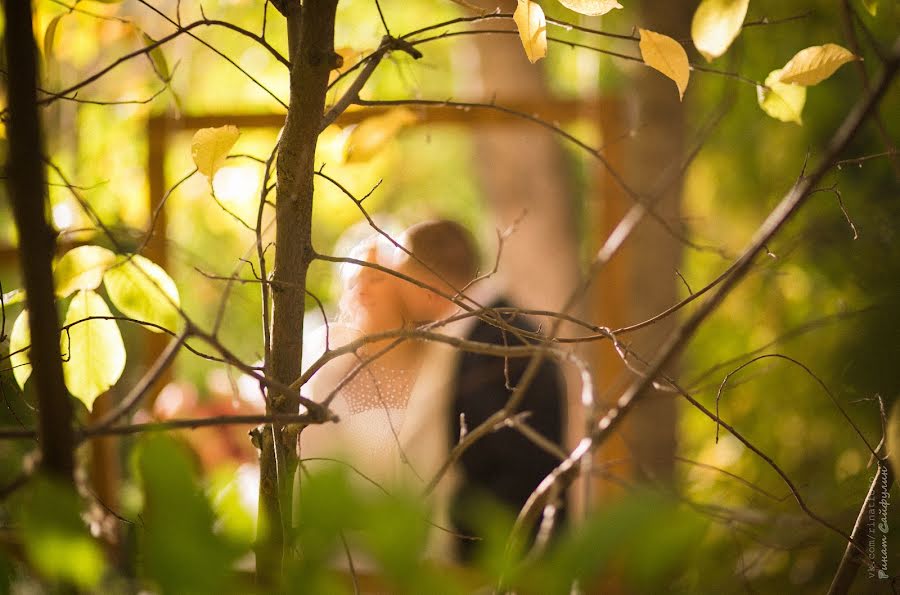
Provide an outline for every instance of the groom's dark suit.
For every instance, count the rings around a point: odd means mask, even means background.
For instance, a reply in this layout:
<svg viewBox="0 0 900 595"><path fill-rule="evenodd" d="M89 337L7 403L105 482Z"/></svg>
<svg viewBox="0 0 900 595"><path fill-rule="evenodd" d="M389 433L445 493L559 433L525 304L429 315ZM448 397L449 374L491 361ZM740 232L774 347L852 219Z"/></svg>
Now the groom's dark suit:
<svg viewBox="0 0 900 595"><path fill-rule="evenodd" d="M508 507L515 515L531 493L559 461L515 429L507 427L484 436L465 451L460 460L460 484L451 501L450 515L456 531L462 535L480 536L471 512L481 496L489 496ZM450 438L454 444L460 436L460 414L464 415L466 427L472 430L505 405L524 372L530 358L508 358L464 352L459 358L455 376L455 388L451 396L450 417ZM561 444L564 433L565 399L561 373L554 360L548 357L544 361L516 411L529 411L526 423L555 444ZM522 345L519 339L479 319L466 338L473 341L502 345ZM477 550L477 541L457 539L457 553L461 562L470 561ZM535 330L521 316L504 315L509 323L522 329ZM510 307L502 298L489 306L493 308ZM558 524L565 520L557 516Z"/></svg>

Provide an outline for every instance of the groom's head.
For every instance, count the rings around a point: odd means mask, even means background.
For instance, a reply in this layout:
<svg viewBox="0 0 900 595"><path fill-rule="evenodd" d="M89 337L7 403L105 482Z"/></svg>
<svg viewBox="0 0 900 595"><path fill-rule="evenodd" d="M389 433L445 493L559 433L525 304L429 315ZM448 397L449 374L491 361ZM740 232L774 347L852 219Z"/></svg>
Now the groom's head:
<svg viewBox="0 0 900 595"><path fill-rule="evenodd" d="M398 271L446 294L452 295L475 278L477 274L479 258L473 235L463 226L450 220L433 220L416 224L405 231L399 241L413 256L398 250L395 267ZM431 291L404 281L400 286L401 297L409 315L416 321L434 320L446 315L451 307L451 302Z"/></svg>

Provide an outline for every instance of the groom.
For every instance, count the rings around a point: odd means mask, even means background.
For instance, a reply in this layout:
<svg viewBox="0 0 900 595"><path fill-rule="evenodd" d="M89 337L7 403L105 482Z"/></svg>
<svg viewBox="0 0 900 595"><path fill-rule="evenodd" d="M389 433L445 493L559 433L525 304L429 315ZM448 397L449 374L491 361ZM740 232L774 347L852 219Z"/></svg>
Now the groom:
<svg viewBox="0 0 900 595"><path fill-rule="evenodd" d="M486 496L498 501L516 515L536 487L559 463L558 459L537 445L516 428L504 427L482 437L465 450L454 469L455 483L449 496L449 519L456 533L480 538L475 511ZM427 398L440 400L447 440L447 453L459 440L462 433L473 430L506 404L520 380L530 358L508 358L447 349L443 352L453 354L441 361L433 376L446 376L446 382L432 380L430 385L447 394L429 394ZM476 278L479 259L473 238L462 225L448 220L433 220L414 225L402 235L401 243L412 256L401 250L396 251L395 270L451 296ZM561 445L564 434L564 395L560 372L554 361L547 358L526 390L515 413L528 412L524 422L553 444ZM409 316L417 322L431 322L462 312L459 307L434 292L403 281L400 285L401 298ZM468 318L434 330L472 341L504 346L521 345L521 341L508 332L475 317ZM480 281L464 292L482 306L492 308L510 308L506 299ZM473 560L478 542L471 539L455 538L455 555L460 562ZM520 316L507 313L502 316L509 324L530 332L535 329ZM557 514L557 527L564 520Z"/></svg>

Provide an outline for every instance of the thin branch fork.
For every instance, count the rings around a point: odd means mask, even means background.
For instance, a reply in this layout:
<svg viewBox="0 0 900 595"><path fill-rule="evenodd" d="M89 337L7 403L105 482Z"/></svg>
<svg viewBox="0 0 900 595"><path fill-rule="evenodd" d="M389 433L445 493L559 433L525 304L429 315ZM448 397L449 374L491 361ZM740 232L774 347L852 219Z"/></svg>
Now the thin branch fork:
<svg viewBox="0 0 900 595"><path fill-rule="evenodd" d="M359 98L360 92L384 57L390 52L396 50L404 51L416 59L422 58L422 54L409 43L401 39L392 37L388 34L384 36L378 48L374 52L364 59L365 65L361 73L357 76L343 95L325 114L320 128L320 132L331 124L351 105Z"/></svg>

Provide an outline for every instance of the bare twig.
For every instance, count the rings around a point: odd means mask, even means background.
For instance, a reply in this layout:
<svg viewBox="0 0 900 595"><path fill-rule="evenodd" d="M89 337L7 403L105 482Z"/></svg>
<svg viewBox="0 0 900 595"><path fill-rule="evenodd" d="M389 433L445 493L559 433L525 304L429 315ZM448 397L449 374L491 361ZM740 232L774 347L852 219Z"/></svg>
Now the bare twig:
<svg viewBox="0 0 900 595"><path fill-rule="evenodd" d="M810 377L814 379L825 392L834 405L860 438L873 456L877 456L875 451L870 444L854 421L848 415L835 396L822 379L808 368L806 365L792 357L777 353L756 356L738 367L727 374L720 385L716 395L716 416L718 419L719 411L719 402L723 391L728 381L733 375L756 362L766 359L775 358L784 360L790 362L804 370ZM718 442L719 429L717 423L716 432L716 442Z"/></svg>

